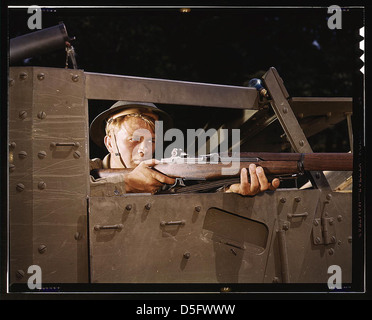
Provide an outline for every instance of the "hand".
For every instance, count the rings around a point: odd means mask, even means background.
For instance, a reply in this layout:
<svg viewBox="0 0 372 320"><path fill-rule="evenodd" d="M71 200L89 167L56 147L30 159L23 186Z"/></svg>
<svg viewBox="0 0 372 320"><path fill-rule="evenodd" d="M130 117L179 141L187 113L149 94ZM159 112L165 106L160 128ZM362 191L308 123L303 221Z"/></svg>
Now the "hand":
<svg viewBox="0 0 372 320"><path fill-rule="evenodd" d="M134 169L129 173L125 174L124 178L126 193L156 193L163 184L174 184L175 179L171 178L156 171L150 168L159 163L159 160L154 159L150 159L142 162Z"/></svg>
<svg viewBox="0 0 372 320"><path fill-rule="evenodd" d="M267 179L265 174L263 168L258 165L257 169L255 164L250 164L249 169L249 173L251 182L249 184L247 169L243 168L241 171L240 179L240 183L230 185L224 192L231 192L240 194L246 196L252 196L264 191L268 190L272 190L272 191L276 190L279 186L280 182L278 178L276 178L270 183Z"/></svg>

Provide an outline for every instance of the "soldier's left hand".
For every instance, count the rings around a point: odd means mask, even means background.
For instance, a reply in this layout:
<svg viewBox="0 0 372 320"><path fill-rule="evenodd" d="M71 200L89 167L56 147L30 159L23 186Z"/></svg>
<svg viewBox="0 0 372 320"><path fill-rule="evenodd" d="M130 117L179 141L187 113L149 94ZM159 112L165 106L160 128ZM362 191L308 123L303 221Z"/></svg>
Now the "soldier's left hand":
<svg viewBox="0 0 372 320"><path fill-rule="evenodd" d="M230 185L224 192L231 192L240 194L246 196L253 196L261 192L268 190L272 190L272 191L276 190L279 186L280 182L278 178L276 178L270 183L267 178L262 167L258 166L257 168L255 164L250 164L249 169L250 182L249 183L247 168L242 168L240 176L240 183Z"/></svg>

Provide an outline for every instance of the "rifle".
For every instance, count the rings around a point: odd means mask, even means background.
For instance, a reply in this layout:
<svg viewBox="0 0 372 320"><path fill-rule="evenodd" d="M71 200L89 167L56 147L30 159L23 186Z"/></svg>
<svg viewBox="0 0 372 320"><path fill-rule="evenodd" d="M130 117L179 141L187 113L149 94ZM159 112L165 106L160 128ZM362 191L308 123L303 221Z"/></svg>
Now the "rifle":
<svg viewBox="0 0 372 320"><path fill-rule="evenodd" d="M161 159L159 164L152 167L152 169L170 177L176 179L176 183L163 191L192 192L209 190L239 182L240 178L240 172L242 168L248 168L251 163L262 167L267 177L277 177L282 180L288 178L294 178L309 171L353 171L353 157L352 153L273 153L261 152L257 153L249 152L226 154L212 154L196 157L189 157L179 149L173 150L170 158ZM90 174L96 179L106 177L111 175L127 173L134 169L93 169ZM193 184L197 181L198 185Z"/></svg>

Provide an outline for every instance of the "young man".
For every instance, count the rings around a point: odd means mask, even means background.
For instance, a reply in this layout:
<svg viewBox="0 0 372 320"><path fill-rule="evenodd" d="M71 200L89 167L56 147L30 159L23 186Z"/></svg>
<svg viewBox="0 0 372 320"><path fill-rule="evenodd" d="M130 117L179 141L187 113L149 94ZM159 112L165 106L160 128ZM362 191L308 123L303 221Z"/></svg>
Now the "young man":
<svg viewBox="0 0 372 320"><path fill-rule="evenodd" d="M93 190L101 190L97 193L110 194L110 188L115 194L139 192L155 194L164 184L173 184L176 180L150 169L160 161L153 159L155 144L155 120L163 121L165 132L171 125L172 121L168 114L157 108L154 104L138 102L119 101L96 117L93 121L90 128L92 140L99 146L105 146L109 153L103 160L97 159L91 160L91 169L106 168L133 168L132 172L112 177L95 180L92 186ZM279 179L274 179L271 184L267 179L262 168L251 164L249 168L241 170L240 183L231 185L225 189L225 192L232 192L252 196L266 190L275 190L279 185ZM102 184L109 186L102 191ZM251 181L248 180L248 169ZM96 189L96 185L101 188Z"/></svg>

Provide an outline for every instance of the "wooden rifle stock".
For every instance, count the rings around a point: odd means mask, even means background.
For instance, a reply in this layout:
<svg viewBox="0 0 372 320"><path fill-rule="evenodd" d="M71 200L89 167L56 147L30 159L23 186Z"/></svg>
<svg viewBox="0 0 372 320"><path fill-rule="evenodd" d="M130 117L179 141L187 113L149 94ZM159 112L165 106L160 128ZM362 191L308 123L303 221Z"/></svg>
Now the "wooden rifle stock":
<svg viewBox="0 0 372 320"><path fill-rule="evenodd" d="M182 163L161 162L151 168L172 178L178 178L196 180L215 180L235 177L239 177L241 168L248 168L251 163L262 167L266 175L271 176L275 176L301 174L307 171L353 171L353 157L352 153L268 153L260 152L258 153L240 153L238 158L232 157L230 162L206 163L198 163L198 161L191 163L188 158L184 158ZM93 169L90 174L95 178L102 178L116 174L123 174L131 172L134 169Z"/></svg>

